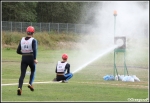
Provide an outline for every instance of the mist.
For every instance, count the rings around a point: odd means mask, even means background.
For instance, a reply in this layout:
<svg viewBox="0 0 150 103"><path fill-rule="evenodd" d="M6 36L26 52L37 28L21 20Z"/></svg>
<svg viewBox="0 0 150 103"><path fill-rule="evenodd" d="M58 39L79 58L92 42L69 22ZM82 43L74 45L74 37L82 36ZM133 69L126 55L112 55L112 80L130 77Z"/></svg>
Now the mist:
<svg viewBox="0 0 150 103"><path fill-rule="evenodd" d="M86 32L86 33L80 41L80 42L83 41L83 43L76 46L82 51L78 51L78 52L75 57L73 62L78 61L78 65L80 66L84 64L101 53L103 54L106 51L110 48L114 46L114 36L125 36L126 38L126 49L130 51L131 52L127 54L127 61L131 60L135 66L139 61L140 60L138 59L143 60L145 56L148 56L148 51L149 46L148 42L149 34L148 27L149 29L149 2L127 1L102 1L104 2L99 2L94 6L88 9L83 9L83 14L87 13L81 17L81 20L88 21L87 27L82 29ZM116 20L114 23L114 10L118 11L117 12ZM147 54L143 54L143 58L139 56L141 52L142 52L147 53ZM72 69L74 70L80 67L77 67L77 66ZM85 44L84 40L85 41L87 42ZM143 50L146 49L146 52Z"/></svg>

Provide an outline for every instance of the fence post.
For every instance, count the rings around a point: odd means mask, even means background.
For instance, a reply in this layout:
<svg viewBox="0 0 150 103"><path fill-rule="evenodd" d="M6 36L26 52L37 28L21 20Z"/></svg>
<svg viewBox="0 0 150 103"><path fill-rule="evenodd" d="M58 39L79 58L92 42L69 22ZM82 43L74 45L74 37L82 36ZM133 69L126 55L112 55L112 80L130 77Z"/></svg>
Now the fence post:
<svg viewBox="0 0 150 103"><path fill-rule="evenodd" d="M75 25L75 34L76 32L76 23Z"/></svg>
<svg viewBox="0 0 150 103"><path fill-rule="evenodd" d="M12 21L11 23L11 33L12 31Z"/></svg>
<svg viewBox="0 0 150 103"><path fill-rule="evenodd" d="M68 22L67 24L67 35L68 33Z"/></svg>
<svg viewBox="0 0 150 103"><path fill-rule="evenodd" d="M21 24L21 33L22 31L22 22L20 22Z"/></svg>
<svg viewBox="0 0 150 103"><path fill-rule="evenodd" d="M41 22L40 24L40 33L41 31Z"/></svg>
<svg viewBox="0 0 150 103"><path fill-rule="evenodd" d="M50 22L49 24L49 34L50 32Z"/></svg>
<svg viewBox="0 0 150 103"><path fill-rule="evenodd" d="M58 31L57 29L59 35L59 23L57 23L58 25Z"/></svg>

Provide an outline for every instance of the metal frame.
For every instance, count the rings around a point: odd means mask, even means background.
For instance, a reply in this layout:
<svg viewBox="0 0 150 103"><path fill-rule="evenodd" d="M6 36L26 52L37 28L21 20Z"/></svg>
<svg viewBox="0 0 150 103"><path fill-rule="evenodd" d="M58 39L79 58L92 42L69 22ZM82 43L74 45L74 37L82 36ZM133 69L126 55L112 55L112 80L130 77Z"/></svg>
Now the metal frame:
<svg viewBox="0 0 150 103"><path fill-rule="evenodd" d="M116 64L116 53L120 52L124 53L124 75L129 75L128 72L128 70L126 64L126 46L124 43L125 46L122 48L118 48L114 49L114 78L117 73L117 77L118 76L118 72ZM114 44L115 42L115 38L118 38L116 37L115 36L116 24L116 20L117 12L115 9L114 14ZM126 42L126 38L124 42L125 44Z"/></svg>
<svg viewBox="0 0 150 103"><path fill-rule="evenodd" d="M126 49L116 49L118 48L114 49L114 78L117 73L118 76L118 72L116 64L116 53L121 52L124 54L124 75L129 75L128 72L128 70L126 64Z"/></svg>

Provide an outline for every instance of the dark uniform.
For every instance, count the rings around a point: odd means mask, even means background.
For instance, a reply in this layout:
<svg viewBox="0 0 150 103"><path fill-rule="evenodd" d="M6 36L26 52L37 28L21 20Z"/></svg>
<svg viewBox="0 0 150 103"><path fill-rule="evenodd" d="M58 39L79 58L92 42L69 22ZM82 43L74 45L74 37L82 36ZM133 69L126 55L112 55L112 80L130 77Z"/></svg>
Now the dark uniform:
<svg viewBox="0 0 150 103"><path fill-rule="evenodd" d="M56 65L56 70L55 71L57 75L56 80L58 81L65 80L66 81L70 79L73 75L74 74L70 73L70 64L68 63L66 63L65 67L64 72L58 72L57 67ZM60 62L63 63L65 62ZM57 65L58 65L58 64L57 63ZM65 72L66 72L66 73L65 74Z"/></svg>
<svg viewBox="0 0 150 103"><path fill-rule="evenodd" d="M23 37L20 42L18 46L16 53L17 51L17 53L22 55L21 66L21 71L19 79L18 89L17 91L17 95L21 95L22 93L22 87L26 72L28 66L30 67L30 71L31 71L29 82L28 87L31 91L35 91L34 90L32 83L33 84L36 69L36 65L38 61L36 60L37 50L37 40L33 38L33 34L35 31L34 27L32 26L28 26L26 30L27 34L27 37Z"/></svg>
<svg viewBox="0 0 150 103"><path fill-rule="evenodd" d="M28 65L30 67L31 71L29 83L31 86L34 80L36 66L34 62L35 58L36 60L37 50L37 43L36 39L33 39L32 42L32 48L33 52L27 53L22 53L21 50L21 43L20 41L19 45L17 49L17 53L22 55L21 68L21 75L20 75L18 88L22 89L23 82L26 72ZM27 40L31 39L31 37L25 37L25 40Z"/></svg>
<svg viewBox="0 0 150 103"><path fill-rule="evenodd" d="M73 75L70 71L70 65L71 64L67 63L68 55L67 54L63 54L62 57L63 60L62 61L58 61L57 65L56 66L55 72L56 74L56 79L55 77L53 81L59 81L66 82L73 77Z"/></svg>

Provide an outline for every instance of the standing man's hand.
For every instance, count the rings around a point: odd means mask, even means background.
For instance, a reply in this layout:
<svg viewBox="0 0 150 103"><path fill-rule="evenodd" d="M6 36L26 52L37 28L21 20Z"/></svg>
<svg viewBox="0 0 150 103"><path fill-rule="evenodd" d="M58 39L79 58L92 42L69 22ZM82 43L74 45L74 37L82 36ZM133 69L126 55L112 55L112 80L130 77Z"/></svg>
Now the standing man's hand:
<svg viewBox="0 0 150 103"><path fill-rule="evenodd" d="M36 64L39 62L35 59L34 62Z"/></svg>

